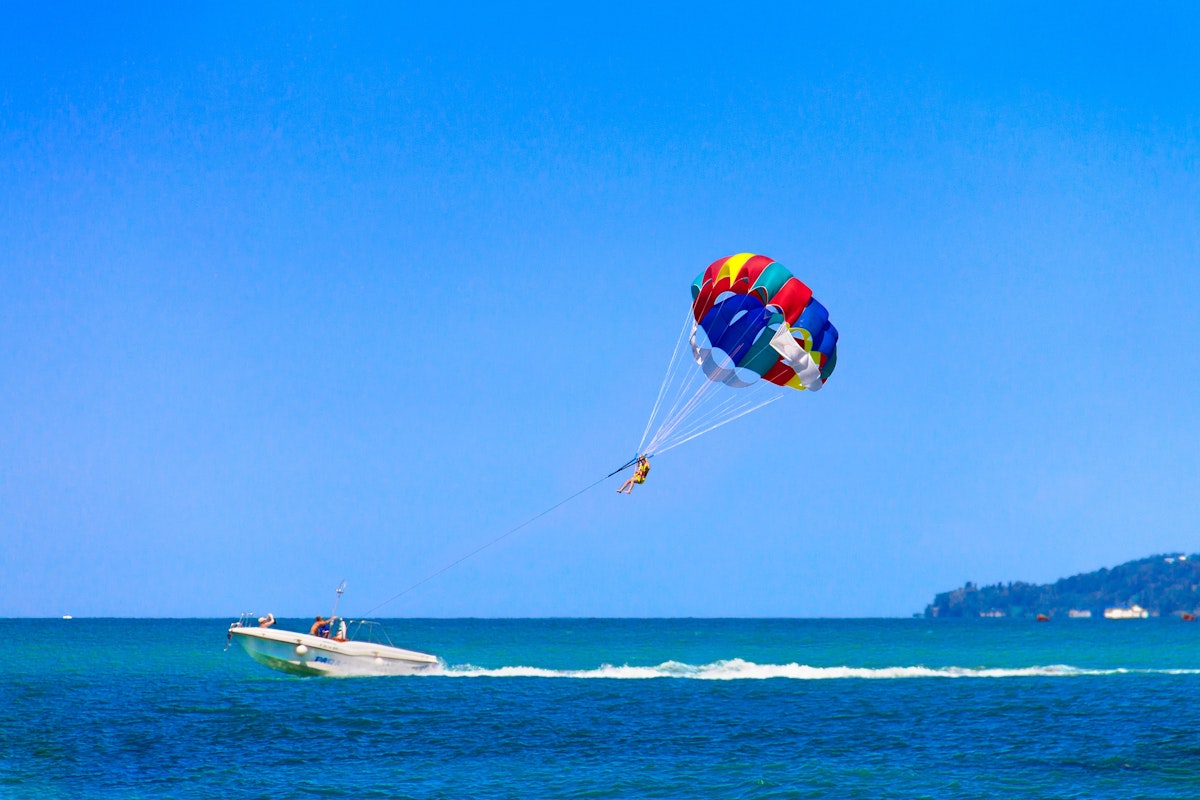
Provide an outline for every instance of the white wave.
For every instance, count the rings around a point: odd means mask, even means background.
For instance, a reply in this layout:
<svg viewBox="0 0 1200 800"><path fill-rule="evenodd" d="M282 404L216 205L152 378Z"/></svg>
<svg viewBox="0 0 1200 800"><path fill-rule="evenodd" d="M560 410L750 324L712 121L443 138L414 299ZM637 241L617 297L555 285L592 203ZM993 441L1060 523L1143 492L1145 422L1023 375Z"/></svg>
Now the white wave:
<svg viewBox="0 0 1200 800"><path fill-rule="evenodd" d="M815 667L796 663L782 664L758 664L740 659L729 659L702 665L691 665L675 661L668 661L656 666L616 666L604 664L595 669L575 670L558 670L527 666L509 666L489 669L472 665L443 665L439 670L424 674L460 678L490 677L495 678L518 677L583 679L649 679L670 678L704 680L747 680L783 679L804 680L935 678L1007 678L1097 676L1120 674L1200 674L1200 669L1087 669L1064 665L1033 666L1020 668L954 667L932 668L921 666L874 668L852 667Z"/></svg>

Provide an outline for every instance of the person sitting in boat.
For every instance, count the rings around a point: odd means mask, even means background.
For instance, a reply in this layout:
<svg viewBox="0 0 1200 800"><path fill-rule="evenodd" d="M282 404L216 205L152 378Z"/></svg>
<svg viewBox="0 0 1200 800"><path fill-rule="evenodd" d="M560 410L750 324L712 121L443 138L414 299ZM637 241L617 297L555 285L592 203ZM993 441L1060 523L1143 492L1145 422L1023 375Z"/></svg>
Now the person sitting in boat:
<svg viewBox="0 0 1200 800"><path fill-rule="evenodd" d="M329 638L331 628L332 618L327 619L319 615L317 615L313 624L310 629L310 635L325 638Z"/></svg>
<svg viewBox="0 0 1200 800"><path fill-rule="evenodd" d="M637 460L637 466L632 477L627 480L617 492L622 493L630 494L634 485L644 483L650 469L650 464L646 455L640 455Z"/></svg>
<svg viewBox="0 0 1200 800"><path fill-rule="evenodd" d="M258 624L260 628L267 628L273 626L276 621L272 613L268 613L266 616L258 618Z"/></svg>

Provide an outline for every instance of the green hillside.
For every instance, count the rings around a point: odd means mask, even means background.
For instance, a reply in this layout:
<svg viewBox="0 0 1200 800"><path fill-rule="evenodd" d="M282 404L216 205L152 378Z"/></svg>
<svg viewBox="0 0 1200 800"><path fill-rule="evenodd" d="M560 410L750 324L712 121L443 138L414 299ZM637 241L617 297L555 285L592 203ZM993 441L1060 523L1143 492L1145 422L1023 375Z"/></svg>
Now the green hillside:
<svg viewBox="0 0 1200 800"><path fill-rule="evenodd" d="M1165 554L1128 562L1115 567L1077 575L1042 585L1020 582L979 587L969 582L961 588L938 594L925 610L925 617L976 617L985 615L1031 617L1041 614L1066 617L1071 610L1090 611L1093 617L1101 617L1105 608L1140 605L1154 616L1200 612L1200 555Z"/></svg>

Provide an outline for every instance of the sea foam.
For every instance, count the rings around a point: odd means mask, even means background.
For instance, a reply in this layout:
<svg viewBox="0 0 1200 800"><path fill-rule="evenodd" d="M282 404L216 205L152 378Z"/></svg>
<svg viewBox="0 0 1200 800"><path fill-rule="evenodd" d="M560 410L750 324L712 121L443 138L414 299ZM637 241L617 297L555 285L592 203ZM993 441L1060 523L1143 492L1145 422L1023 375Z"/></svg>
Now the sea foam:
<svg viewBox="0 0 1200 800"><path fill-rule="evenodd" d="M698 666L669 660L656 666L602 665L594 669L574 670L560 670L526 666L510 666L495 668L485 668L472 665L443 665L440 669L423 674L462 678L492 677L640 680L668 678L702 680L751 680L782 679L803 680L939 678L1031 678L1097 676L1124 674L1200 674L1200 670L1162 669L1085 669L1062 664L1012 668L899 666L879 668L849 667L817 667L795 663L781 664L758 664L740 659L729 659Z"/></svg>

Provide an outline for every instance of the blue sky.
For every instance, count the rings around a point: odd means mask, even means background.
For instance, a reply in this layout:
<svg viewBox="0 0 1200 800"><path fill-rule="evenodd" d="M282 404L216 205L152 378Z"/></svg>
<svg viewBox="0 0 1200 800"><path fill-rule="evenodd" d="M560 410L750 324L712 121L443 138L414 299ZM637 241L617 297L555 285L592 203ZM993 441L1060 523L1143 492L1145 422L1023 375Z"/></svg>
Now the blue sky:
<svg viewBox="0 0 1200 800"><path fill-rule="evenodd" d="M324 610L344 577L347 613L363 612L607 473L633 455L699 272L715 258L743 251L768 253L810 284L841 332L838 370L820 394L797 393L657 459L648 484L624 498L604 484L377 612L395 616L905 616L962 581L1045 581L1159 552L1197 550L1200 242L1200 14L1190 4L892 4L513 7L294 6L9 8L0 47L0 615L227 616L245 610L298 616Z"/></svg>

